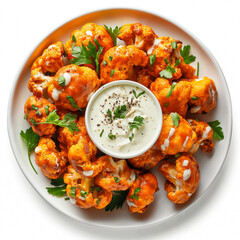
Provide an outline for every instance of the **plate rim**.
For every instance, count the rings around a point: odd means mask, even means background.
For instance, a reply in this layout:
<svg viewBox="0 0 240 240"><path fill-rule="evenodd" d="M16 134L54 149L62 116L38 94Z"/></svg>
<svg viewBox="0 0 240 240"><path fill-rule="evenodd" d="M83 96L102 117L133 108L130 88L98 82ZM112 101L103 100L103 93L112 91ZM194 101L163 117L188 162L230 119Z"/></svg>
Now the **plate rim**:
<svg viewBox="0 0 240 240"><path fill-rule="evenodd" d="M85 11L81 14L74 17L64 22L60 25L58 25L39 41L37 41L36 45L31 49L24 59L22 64L19 66L14 78L8 100L7 113L7 128L9 140L14 156L23 174L31 185L36 191L46 202L65 215L72 218L77 222L88 226L100 228L117 229L127 230L136 229L143 229L152 227L168 222L174 218L178 218L185 211L190 209L200 201L211 188L217 180L226 162L229 152L230 147L232 140L233 119L232 102L230 93L227 81L223 72L218 62L207 46L200 40L190 31L184 27L180 24L161 13L159 13L155 10L148 11L140 7L139 8L133 7L103 7L93 10L89 11ZM229 100L230 120L230 127L229 140L225 155L222 163L217 173L206 189L203 191L199 197L180 210L176 213L162 220L156 220L150 223L137 223L136 226L108 226L103 224L97 223L93 223L90 221L84 221L82 218L81 220L69 214L62 209L55 205L46 198L41 194L30 180L30 179L24 171L21 165L16 152L15 148L15 144L13 140L13 129L10 124L11 120L11 113L13 102L13 94L16 90L17 84L24 67L29 59L40 44L52 34L57 30L62 27L66 24L74 20L82 17L86 15L107 11L112 11L114 10L125 10L136 11L153 15L169 22L179 28L186 33L192 38L197 41L201 48L203 48L211 60L215 65L219 73L221 74L226 87L225 91L227 94Z"/></svg>

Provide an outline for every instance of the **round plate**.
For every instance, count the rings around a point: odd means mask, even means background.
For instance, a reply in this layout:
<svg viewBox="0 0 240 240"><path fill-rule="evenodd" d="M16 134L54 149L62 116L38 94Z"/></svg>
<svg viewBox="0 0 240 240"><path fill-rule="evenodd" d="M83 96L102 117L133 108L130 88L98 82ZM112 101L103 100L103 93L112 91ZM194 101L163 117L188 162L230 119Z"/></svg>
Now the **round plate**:
<svg viewBox="0 0 240 240"><path fill-rule="evenodd" d="M61 26L44 39L29 56L22 67L14 84L10 97L8 109L8 129L10 141L17 161L25 176L43 198L60 211L73 218L83 223L90 225L115 228L134 228L150 226L161 223L177 215L194 203L202 196L216 177L222 167L227 154L231 138L232 124L232 120L231 101L226 81L222 72L218 64L210 52L198 39L178 25L158 15L137 10L127 9L110 9L89 13L72 20ZM148 208L144 214L133 214L127 211L126 202L122 209L109 212L93 209L85 210L81 209L62 198L58 198L51 195L46 191L46 187L50 185L50 181L42 173L32 160L38 172L38 176L32 169L28 161L26 148L20 137L20 131L26 129L30 126L24 119L23 107L27 98L32 94L28 91L27 82L30 77L30 69L33 62L42 52L47 46L57 41L61 41L65 43L70 37L70 33L75 29L79 29L88 22L93 22L100 25L106 24L113 27L125 24L138 22L150 26L159 36L169 36L182 41L184 45L191 44L191 53L197 57L196 61L193 65L198 61L200 64L200 77L207 76L214 80L219 94L217 108L206 115L195 116L206 121L219 120L223 129L225 136L224 140L217 142L213 153L209 154L199 151L194 155L200 164L201 177L199 187L188 203L178 206L169 201L164 190L164 179L155 168L152 172L157 176L160 190L155 195L155 201Z"/></svg>

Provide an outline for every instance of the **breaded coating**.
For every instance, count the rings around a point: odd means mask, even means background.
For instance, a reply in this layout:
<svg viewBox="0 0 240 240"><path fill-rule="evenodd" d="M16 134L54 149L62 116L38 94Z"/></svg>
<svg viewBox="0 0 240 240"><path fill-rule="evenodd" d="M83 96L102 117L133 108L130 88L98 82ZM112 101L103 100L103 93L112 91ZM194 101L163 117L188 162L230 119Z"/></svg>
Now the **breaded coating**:
<svg viewBox="0 0 240 240"><path fill-rule="evenodd" d="M57 108L68 109L72 111L77 111L78 109L72 105L71 101L67 98L71 97L79 108L83 108L87 106L90 95L96 91L100 87L100 82L95 71L87 67L80 67L76 65L72 64L60 69L54 77L52 82L48 88L48 93L51 98L54 102Z"/></svg>
<svg viewBox="0 0 240 240"><path fill-rule="evenodd" d="M135 170L130 169L127 164L126 160L114 161L111 157L106 155L98 159L99 162L100 160L103 164L103 170L95 179L95 183L103 188L108 191L114 191L125 190L129 188L132 184L135 178Z"/></svg>
<svg viewBox="0 0 240 240"><path fill-rule="evenodd" d="M51 104L47 99L40 97L33 96L29 97L25 104L24 109L24 113L26 114L26 118L28 122L31 126L34 132L38 134L40 136L46 136L51 137L54 133L56 130L56 126L52 124L39 124L37 123L42 123L46 121L49 113L56 109L55 105Z"/></svg>
<svg viewBox="0 0 240 240"><path fill-rule="evenodd" d="M71 38L66 42L65 47L66 50L68 55L68 59L70 60L73 58L72 53L72 47L73 43L72 38L73 34L75 36L76 40L75 46L80 46L81 48L82 44L86 47L89 43L89 41L95 45L97 47L96 43L94 41L95 38L102 47L103 47L103 51L99 58L99 62L101 62L104 54L111 48L115 45L111 37L106 30L104 26L100 26L94 23L88 23L83 26L81 30L76 30L71 33Z"/></svg>
<svg viewBox="0 0 240 240"><path fill-rule="evenodd" d="M148 88L150 88L151 83L156 79L148 74L148 70L147 68L143 68L139 67L137 68L136 69L136 82L137 82L143 85Z"/></svg>
<svg viewBox="0 0 240 240"><path fill-rule="evenodd" d="M172 73L172 78L167 80L171 80L178 79L182 76L181 70L179 66L175 66L177 59L175 52L179 53L180 50L182 46L181 42L174 39L170 37L161 37L159 38L155 38L154 44L153 44L151 48L148 49L147 54L150 55L156 55L156 59L152 67L151 67L149 63L148 67L149 71L148 72L150 75L156 78L159 77L160 72L166 69L170 62L170 66L174 69L174 73ZM173 49L173 48L171 44L171 43L175 41L177 45L177 49Z"/></svg>
<svg viewBox="0 0 240 240"><path fill-rule="evenodd" d="M35 157L37 165L39 166L43 174L47 177L52 179L56 179L60 177L66 170L66 163L67 161L62 153L57 151L56 148L54 141L50 138L40 138L38 145L35 149Z"/></svg>
<svg viewBox="0 0 240 240"><path fill-rule="evenodd" d="M188 123L189 123L193 130L197 135L197 140L189 151L192 154L196 152L198 150L199 146L201 146L201 150L207 152L211 152L213 149L215 144L213 140L213 131L209 124L203 121L197 121L193 119L187 119Z"/></svg>
<svg viewBox="0 0 240 240"><path fill-rule="evenodd" d="M49 72L52 73L56 73L59 69L63 67L64 65L63 61L62 56L64 53L63 45L60 41L50 45L47 49L44 50L42 55L36 59L31 68L31 71L35 69L40 67L43 73Z"/></svg>
<svg viewBox="0 0 240 240"><path fill-rule="evenodd" d="M129 211L133 213L136 212L140 213L144 213L148 205L154 201L154 197L153 195L157 190L158 192L158 183L156 178L151 172L140 175L137 176L137 180L135 180L129 190L129 192L127 196L127 202Z"/></svg>
<svg viewBox="0 0 240 240"><path fill-rule="evenodd" d="M76 172L74 168L70 165L67 171L64 175L64 181L67 185L66 190L67 194L73 203L74 201L77 206L78 206L85 209L89 208L94 207L97 209L101 209L106 207L111 201L112 197L112 192L109 192L94 184L94 178L83 178L80 174Z"/></svg>
<svg viewBox="0 0 240 240"><path fill-rule="evenodd" d="M197 141L197 136L187 121L179 115L180 120L179 121L179 125L177 126L174 125L172 117L173 112L172 114L171 114L167 116L165 115L163 120L162 129L161 133L156 143L157 147L165 154L174 155L180 152L188 152L196 141Z"/></svg>
<svg viewBox="0 0 240 240"><path fill-rule="evenodd" d="M69 148L68 155L68 159L70 163L79 174L84 177L90 177L90 178L94 177L102 171L102 162L96 159L97 148L96 147L91 141L88 141L84 138L80 138L77 144L73 145Z"/></svg>
<svg viewBox="0 0 240 240"><path fill-rule="evenodd" d="M28 88L33 94L34 95L40 97L44 97L42 96L46 95L48 86L50 85L53 80L53 78L49 76L44 75L41 68L39 67L40 68L35 68L35 69L31 71L31 77L28 81Z"/></svg>
<svg viewBox="0 0 240 240"><path fill-rule="evenodd" d="M127 45L134 45L140 49L146 52L153 44L156 37L157 38L158 37L154 32L151 27L144 25L140 23L133 23L131 24L126 24L122 26L120 30L120 34L118 36L119 39L123 40L126 44Z"/></svg>
<svg viewBox="0 0 240 240"><path fill-rule="evenodd" d="M191 113L206 113L215 108L216 107L217 97L218 94L215 85L214 81L208 78L209 77L205 77L202 79L197 79L193 81L190 82L192 87L191 90L190 98L189 102L190 110Z"/></svg>
<svg viewBox="0 0 240 240"><path fill-rule="evenodd" d="M197 188L199 183L200 175L199 166L195 158L190 154L184 154L177 159L175 163L168 161L161 163L159 167L159 172L165 176L166 180L165 185L165 189L168 193L167 196L169 200L177 204L182 204L188 201L192 194L194 194Z"/></svg>
<svg viewBox="0 0 240 240"><path fill-rule="evenodd" d="M156 145L155 145L148 150L148 151L139 156L132 158L128 159L129 163L135 168L144 170L148 170L156 166L159 162L165 158L165 155L160 151Z"/></svg>
<svg viewBox="0 0 240 240"><path fill-rule="evenodd" d="M168 80L161 78L157 78L156 81L151 84L150 89L156 97L158 100L161 106L163 113L167 113L176 112L180 114L181 116L185 117L188 107L188 103L191 91L191 85L189 82L185 81L181 81L177 83L173 90L171 90L171 86Z"/></svg>
<svg viewBox="0 0 240 240"><path fill-rule="evenodd" d="M108 50L104 56L103 60L100 67L100 76L102 84L104 84L117 80L136 80L136 74L134 70L134 66L140 66L145 67L149 61L147 56L146 53L136 47L132 45L126 46L121 45L112 48Z"/></svg>

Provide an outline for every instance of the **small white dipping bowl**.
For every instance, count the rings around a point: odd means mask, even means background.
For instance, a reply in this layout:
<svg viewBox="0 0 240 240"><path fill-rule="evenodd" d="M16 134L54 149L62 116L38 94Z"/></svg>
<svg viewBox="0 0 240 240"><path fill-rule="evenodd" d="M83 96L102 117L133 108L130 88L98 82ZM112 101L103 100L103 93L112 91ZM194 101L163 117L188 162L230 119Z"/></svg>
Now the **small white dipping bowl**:
<svg viewBox="0 0 240 240"><path fill-rule="evenodd" d="M160 134L162 126L162 112L161 107L157 99L154 95L149 89L142 85L136 82L127 80L119 80L107 84L98 89L92 96L89 101L86 109L85 116L85 122L87 130L89 136L93 142L97 147L99 149L106 154L113 157L121 159L126 159L135 157L141 155L154 145ZM157 124L156 129L152 134L152 137L150 141L147 141L141 149L134 150L126 153L126 152L117 151L106 148L101 144L101 140L93 130L90 123L90 118L91 112L90 112L92 108L97 107L97 104L95 107L94 104L98 101L98 97L104 92L108 89L117 86L129 86L137 88L142 91L146 91L144 92L152 99L155 104L157 110L156 117L157 118L159 123ZM144 135L140 141L144 141ZM100 112L100 108L98 105L99 110Z"/></svg>

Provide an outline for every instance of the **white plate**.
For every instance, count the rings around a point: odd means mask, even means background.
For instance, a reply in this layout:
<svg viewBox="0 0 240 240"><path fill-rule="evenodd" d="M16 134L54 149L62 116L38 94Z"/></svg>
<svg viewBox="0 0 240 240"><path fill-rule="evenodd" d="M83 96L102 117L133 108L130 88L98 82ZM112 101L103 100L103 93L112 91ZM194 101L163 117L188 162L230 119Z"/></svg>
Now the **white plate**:
<svg viewBox="0 0 240 240"><path fill-rule="evenodd" d="M42 197L58 210L75 219L83 223L90 225L115 228L134 228L150 226L161 223L174 217L194 203L202 196L216 177L222 167L227 154L231 138L232 126L232 120L231 101L226 81L218 64L208 49L197 39L184 29L160 16L138 10L124 9L110 9L90 13L72 20L61 26L44 39L30 55L22 67L15 81L9 101L8 112L8 129L10 141L17 161L25 176ZM170 36L181 41L185 44L190 44L193 55L197 56L196 62L200 61L200 77L207 76L214 80L219 94L217 108L201 118L207 121L216 120L220 120L225 136L224 140L216 143L215 150L210 154L204 153L200 151L195 155L200 165L201 177L199 186L197 191L188 203L182 206L177 206L168 200L164 188L164 178L155 170L153 171L158 179L160 189L155 195L155 201L148 208L145 214L132 214L128 212L126 204L124 204L123 209L107 212L93 209L85 210L81 209L62 198L58 198L48 194L46 190L46 186L50 186L49 180L41 174L40 170L33 161L34 165L38 172L37 176L28 162L27 152L19 134L21 130L26 130L29 126L24 119L23 107L27 99L31 94L27 88L27 82L30 77L30 68L33 62L49 44L53 43L59 40L65 43L69 38L71 32L76 29L80 29L84 24L89 22L93 22L100 25L105 24L109 26L120 26L124 24L138 22L151 26L158 35ZM211 191L207 194L213 194Z"/></svg>

